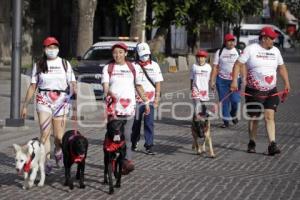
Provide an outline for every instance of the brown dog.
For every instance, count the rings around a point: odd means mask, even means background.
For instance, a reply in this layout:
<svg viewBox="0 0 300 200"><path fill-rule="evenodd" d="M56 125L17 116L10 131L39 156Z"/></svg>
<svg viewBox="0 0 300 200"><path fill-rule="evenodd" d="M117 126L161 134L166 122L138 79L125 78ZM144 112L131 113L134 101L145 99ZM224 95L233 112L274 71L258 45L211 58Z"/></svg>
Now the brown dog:
<svg viewBox="0 0 300 200"><path fill-rule="evenodd" d="M213 150L211 135L210 130L210 122L207 115L204 115L198 114L193 117L192 126L192 130L193 142L192 149L195 150L196 150L197 154L201 154L202 152L206 152L206 144L208 144L209 148L210 156L211 158L215 158L216 156ZM204 138L204 141L202 146L198 144L198 137L200 138Z"/></svg>

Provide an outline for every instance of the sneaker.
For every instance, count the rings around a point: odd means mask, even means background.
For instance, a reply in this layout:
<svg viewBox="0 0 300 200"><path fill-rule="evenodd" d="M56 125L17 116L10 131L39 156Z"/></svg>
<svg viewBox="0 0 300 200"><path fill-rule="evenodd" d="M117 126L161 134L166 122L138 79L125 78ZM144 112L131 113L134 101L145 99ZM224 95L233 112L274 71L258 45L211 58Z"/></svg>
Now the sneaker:
<svg viewBox="0 0 300 200"><path fill-rule="evenodd" d="M252 140L250 140L248 144L248 148L247 152L250 153L256 153L255 146L256 148L256 145L254 141Z"/></svg>
<svg viewBox="0 0 300 200"><path fill-rule="evenodd" d="M153 152L151 147L147 148L146 149L146 154L149 155L155 155L155 153Z"/></svg>
<svg viewBox="0 0 300 200"><path fill-rule="evenodd" d="M268 154L272 156L274 156L276 154L280 154L281 152L281 150L279 149L274 141L272 141L268 147Z"/></svg>
<svg viewBox="0 0 300 200"><path fill-rule="evenodd" d="M122 175L126 175L133 171L135 168L133 162L134 161L128 160L124 160L123 162L122 171Z"/></svg>
<svg viewBox="0 0 300 200"><path fill-rule="evenodd" d="M133 151L137 152L138 150L138 143L134 144L133 143L131 148L132 150Z"/></svg>
<svg viewBox="0 0 300 200"><path fill-rule="evenodd" d="M52 170L52 166L50 162L51 161L46 161L45 169L45 173L47 176L50 175L50 174Z"/></svg>
<svg viewBox="0 0 300 200"><path fill-rule="evenodd" d="M60 167L61 162L63 158L63 154L61 149L58 151L54 150L55 154L56 155L54 155L57 167Z"/></svg>
<svg viewBox="0 0 300 200"><path fill-rule="evenodd" d="M234 125L238 124L239 120L236 118L232 120L232 122Z"/></svg>
<svg viewBox="0 0 300 200"><path fill-rule="evenodd" d="M225 123L220 126L222 128L228 128L229 126L229 122L224 122Z"/></svg>

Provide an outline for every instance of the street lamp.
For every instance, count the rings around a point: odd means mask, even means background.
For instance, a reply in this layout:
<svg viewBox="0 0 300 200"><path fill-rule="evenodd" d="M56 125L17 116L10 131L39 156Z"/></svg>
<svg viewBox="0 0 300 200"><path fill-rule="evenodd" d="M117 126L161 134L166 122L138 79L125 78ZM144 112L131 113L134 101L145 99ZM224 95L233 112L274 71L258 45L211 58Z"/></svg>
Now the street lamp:
<svg viewBox="0 0 300 200"><path fill-rule="evenodd" d="M12 5L13 5L12 30L12 57L11 80L11 97L10 114L10 118L6 120L6 126L13 127L17 127L24 126L24 119L20 119L20 79L21 57L21 42L22 20L22 0L13 0Z"/></svg>

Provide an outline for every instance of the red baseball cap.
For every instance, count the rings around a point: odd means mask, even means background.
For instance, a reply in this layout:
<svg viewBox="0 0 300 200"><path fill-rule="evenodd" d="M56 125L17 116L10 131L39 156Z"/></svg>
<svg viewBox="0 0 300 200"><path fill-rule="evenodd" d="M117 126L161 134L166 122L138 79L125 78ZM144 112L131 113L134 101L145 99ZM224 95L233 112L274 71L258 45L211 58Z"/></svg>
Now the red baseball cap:
<svg viewBox="0 0 300 200"><path fill-rule="evenodd" d="M59 46L59 43L55 37L47 37L43 42L43 46L49 46L54 44L55 45Z"/></svg>
<svg viewBox="0 0 300 200"><path fill-rule="evenodd" d="M235 38L233 34L229 33L224 36L224 40L225 42L235 40Z"/></svg>
<svg viewBox="0 0 300 200"><path fill-rule="evenodd" d="M275 39L278 35L274 30L272 27L265 27L261 29L260 35L262 36L266 36L272 38L270 39Z"/></svg>
<svg viewBox="0 0 300 200"><path fill-rule="evenodd" d="M112 51L117 47L124 49L126 51L128 51L128 46L126 44L122 42L119 42L115 44L112 46Z"/></svg>
<svg viewBox="0 0 300 200"><path fill-rule="evenodd" d="M208 56L208 52L204 50L198 50L198 52L196 54L197 57L207 57Z"/></svg>

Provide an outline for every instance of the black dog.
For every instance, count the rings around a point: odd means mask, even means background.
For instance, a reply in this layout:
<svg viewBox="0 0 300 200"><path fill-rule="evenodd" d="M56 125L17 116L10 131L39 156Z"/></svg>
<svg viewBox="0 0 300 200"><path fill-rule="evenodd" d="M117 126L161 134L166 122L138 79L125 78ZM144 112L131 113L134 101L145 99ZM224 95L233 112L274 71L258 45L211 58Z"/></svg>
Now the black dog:
<svg viewBox="0 0 300 200"><path fill-rule="evenodd" d="M122 167L123 163L126 153L126 148L125 139L122 128L126 122L127 121L121 120L111 120L107 125L107 130L103 146L104 156L104 163L105 167L104 174L104 182L105 184L109 183L109 194L112 194L114 192L112 174L113 172L116 179L116 182L115 187L119 188L121 185Z"/></svg>
<svg viewBox="0 0 300 200"><path fill-rule="evenodd" d="M73 189L73 182L70 175L72 163L78 163L76 177L77 181L79 179L80 188L85 188L84 181L85 160L87 155L88 146L88 142L86 138L79 133L81 132L74 130L68 130L64 135L62 141L63 159L65 171L65 181L64 185L70 187L68 188Z"/></svg>

